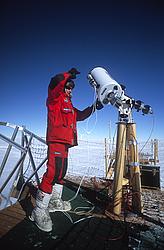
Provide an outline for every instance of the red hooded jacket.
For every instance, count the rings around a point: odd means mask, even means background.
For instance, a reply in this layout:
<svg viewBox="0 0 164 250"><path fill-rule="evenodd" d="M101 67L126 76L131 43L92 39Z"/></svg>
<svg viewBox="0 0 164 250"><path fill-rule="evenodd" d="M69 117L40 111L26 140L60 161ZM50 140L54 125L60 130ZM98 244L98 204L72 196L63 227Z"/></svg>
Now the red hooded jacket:
<svg viewBox="0 0 164 250"><path fill-rule="evenodd" d="M57 83L54 88L50 88L49 84L48 91L48 96L46 104L47 106L48 112L47 129L47 133L46 137L47 143L55 142L60 143L68 144L71 147L77 145L77 131L76 122L84 120L90 116L92 112L93 108L92 106L87 108L82 111L79 110L73 107L71 100L71 98L66 95L64 91L64 87L71 75L67 72L62 74L62 80Z"/></svg>

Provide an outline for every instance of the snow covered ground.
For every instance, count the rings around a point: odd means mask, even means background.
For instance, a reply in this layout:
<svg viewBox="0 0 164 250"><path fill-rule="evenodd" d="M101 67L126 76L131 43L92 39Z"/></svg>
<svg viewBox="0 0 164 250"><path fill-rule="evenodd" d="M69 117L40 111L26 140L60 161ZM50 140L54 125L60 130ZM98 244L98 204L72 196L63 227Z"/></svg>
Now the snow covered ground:
<svg viewBox="0 0 164 250"><path fill-rule="evenodd" d="M89 141L79 140L79 145L76 147L70 148L69 155L68 173L77 175L88 176L105 177L105 141ZM21 153L18 149L13 148L8 159L4 170L0 178L0 189L4 182L15 165L20 157ZM36 166L38 166L41 161L46 157L47 149L46 145L32 145L31 149L32 151ZM158 148L159 157L160 173L160 178L161 188L164 188L164 140L160 140ZM151 147L150 142L146 144L146 146L144 142L138 144L139 152L142 148L142 152L147 153L151 153ZM7 148L7 143L5 143L0 140L0 166ZM26 176L29 176L32 172L32 168L29 163L29 159L28 156L24 163L24 171ZM11 185L14 181L17 171L16 170L9 184L5 188L2 193L3 196L6 196L10 189ZM45 171L46 169L46 164L44 164L39 172L40 178ZM112 146L108 145L108 152L112 152Z"/></svg>
<svg viewBox="0 0 164 250"><path fill-rule="evenodd" d="M104 141L86 141L80 140L78 146L70 149L69 166L68 171L69 173L80 174L88 176L92 176L105 177L105 146ZM160 168L160 179L161 187L164 188L164 140L159 140L158 151L159 162ZM138 150L140 153L141 149L143 153L148 153L150 154L152 150L151 146L151 142L145 143L147 142L141 142L139 143L138 144ZM108 151L110 154L112 151L113 146L111 146L107 145Z"/></svg>

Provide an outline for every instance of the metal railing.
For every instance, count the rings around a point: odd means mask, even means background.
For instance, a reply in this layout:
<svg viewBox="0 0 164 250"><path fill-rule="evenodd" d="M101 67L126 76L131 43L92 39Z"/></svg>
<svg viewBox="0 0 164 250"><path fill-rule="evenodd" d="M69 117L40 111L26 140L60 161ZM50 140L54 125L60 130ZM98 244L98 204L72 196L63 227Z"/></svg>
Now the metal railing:
<svg viewBox="0 0 164 250"><path fill-rule="evenodd" d="M8 127L14 129L12 134L10 139L10 137L0 133L0 145L4 143L5 145L3 149L4 153L2 160L0 164L0 210L10 205L11 203L11 199L15 190L16 190L15 201L19 200L21 196L22 191L25 185L34 178L37 185L41 183L38 174L38 170L44 165L47 160L47 154L37 166L31 148L33 140L37 140L37 142L42 143L46 149L46 141L42 138L33 133L25 128L25 126L20 126L11 124L7 122L0 122L0 126ZM13 148L19 151L20 155L17 160L17 161L13 166L9 168L8 165L8 161L11 154ZM27 168L27 162L32 168L32 173L28 177L24 178L25 169ZM3 190L4 192L5 188L7 188L7 194L4 195ZM5 174L5 170L8 167L8 169Z"/></svg>

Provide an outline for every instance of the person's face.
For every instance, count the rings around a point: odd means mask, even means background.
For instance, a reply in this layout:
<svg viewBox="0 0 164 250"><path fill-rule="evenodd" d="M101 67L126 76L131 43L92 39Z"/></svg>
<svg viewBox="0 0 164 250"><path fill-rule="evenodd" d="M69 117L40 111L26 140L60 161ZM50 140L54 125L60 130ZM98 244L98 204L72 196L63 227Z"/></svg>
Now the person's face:
<svg viewBox="0 0 164 250"><path fill-rule="evenodd" d="M72 88L70 87L66 87L65 90L65 92L68 97L72 97Z"/></svg>

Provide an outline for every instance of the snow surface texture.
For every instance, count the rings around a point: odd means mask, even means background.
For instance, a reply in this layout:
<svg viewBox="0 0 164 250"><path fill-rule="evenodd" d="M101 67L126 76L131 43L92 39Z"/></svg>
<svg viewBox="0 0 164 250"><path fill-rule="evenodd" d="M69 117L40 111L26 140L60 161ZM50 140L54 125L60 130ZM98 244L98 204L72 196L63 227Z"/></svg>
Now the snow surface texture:
<svg viewBox="0 0 164 250"><path fill-rule="evenodd" d="M84 175L88 176L92 176L105 177L105 146L103 141L99 142L89 141L85 141L81 140L80 142L79 140L79 145L70 149L69 164L68 172L71 174L71 173ZM161 173L160 179L161 187L164 188L164 140L162 140L157 143L159 143L158 148L158 154L160 170L160 175ZM138 152L143 152L141 153L149 154L153 157L152 149L151 146L151 142L145 143L147 142L142 142L138 143ZM115 147L116 146L108 145L107 146L109 156L113 151Z"/></svg>
<svg viewBox="0 0 164 250"><path fill-rule="evenodd" d="M91 141L79 140L79 145L75 147L69 148L69 156L68 173L73 174L90 176L105 177L105 141ZM8 175L12 168L14 167L20 156L20 151L14 148L11 151L10 155L2 175L0 178L0 183L3 183L3 181ZM31 148L36 166L46 157L47 151L47 146L42 144L35 145L35 141L31 147ZM161 177L161 187L164 187L164 140L159 141L158 150L159 161ZM144 141L138 144L138 151L147 154L151 154L151 144L149 141L146 145ZM24 165L24 169L25 175L29 176L32 170L29 163L29 159L27 156ZM4 154L6 150L7 144L0 141L0 164L1 164ZM107 152L109 156L114 150L115 146L113 146L108 143L107 146ZM46 163L39 172L39 177L45 172L46 168ZM152 156L153 158L153 153Z"/></svg>
<svg viewBox="0 0 164 250"><path fill-rule="evenodd" d="M79 145L69 149L69 160L68 169L67 173L77 175L86 176L105 177L105 141L89 141L79 140ZM16 164L21 154L19 150L12 148L11 152L6 164L3 172L0 178L0 188L2 185L8 176L9 174ZM42 144L36 146L34 141L31 147L31 151L32 151L36 167L37 167L42 160L46 157L47 153L47 146ZM160 178L161 188L164 189L164 140L160 140L158 144L158 151L160 170ZM151 154L151 143L149 142L146 144L143 142L138 144L138 151L147 154ZM27 156L24 163L24 174L27 178L32 174L33 170L31 165ZM0 164L1 164L8 145L0 140ZM10 182L5 188L2 192L2 194L5 198L9 192L11 184L12 184L17 173L16 171L12 178ZM107 144L107 151L109 155L112 153L115 147L110 144ZM46 165L45 163L39 171L39 177L41 178L43 174L46 170Z"/></svg>

